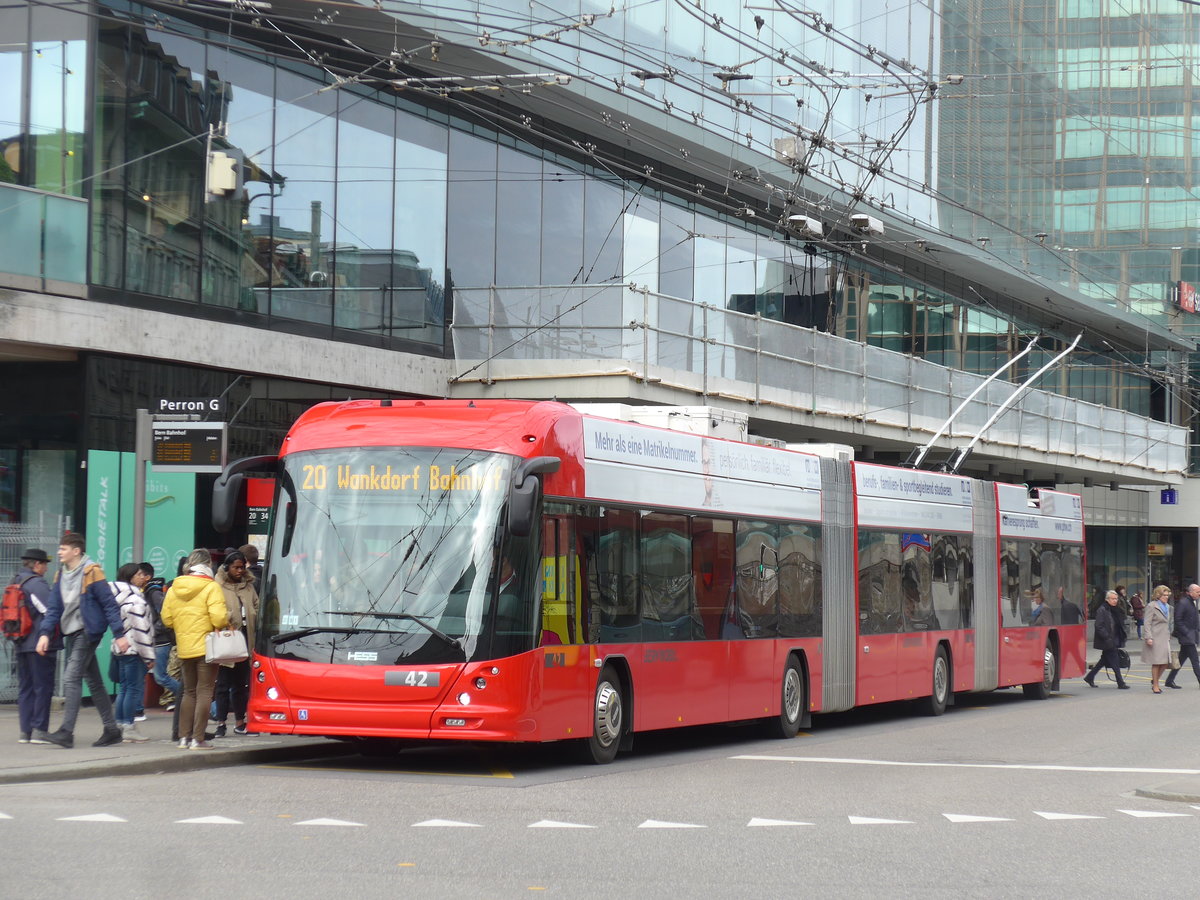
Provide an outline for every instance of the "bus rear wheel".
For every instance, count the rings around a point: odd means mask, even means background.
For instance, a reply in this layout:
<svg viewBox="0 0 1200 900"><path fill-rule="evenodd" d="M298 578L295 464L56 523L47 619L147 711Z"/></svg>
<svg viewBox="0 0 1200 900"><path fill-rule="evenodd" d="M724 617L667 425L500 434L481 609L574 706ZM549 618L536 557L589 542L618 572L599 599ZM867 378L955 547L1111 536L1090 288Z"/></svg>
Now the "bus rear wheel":
<svg viewBox="0 0 1200 900"><path fill-rule="evenodd" d="M1043 677L1041 682L1026 684L1022 686L1024 695L1032 699L1043 700L1050 698L1054 683L1057 677L1058 667L1057 657L1052 646L1048 643L1044 652Z"/></svg>
<svg viewBox="0 0 1200 900"><path fill-rule="evenodd" d="M799 732L805 706L805 682L803 672L795 656L789 656L783 675L781 687L781 709L778 717L769 720L768 729L771 736L786 739L795 737Z"/></svg>
<svg viewBox="0 0 1200 900"><path fill-rule="evenodd" d="M611 763L617 755L624 729L624 706L620 679L611 667L605 666L601 672L594 695L592 736L583 741L583 756L585 761L597 764Z"/></svg>
<svg viewBox="0 0 1200 900"><path fill-rule="evenodd" d="M920 701L921 710L924 714L932 716L941 716L947 708L950 693L951 677L949 661L944 647L939 647L933 663L931 686L931 694Z"/></svg>

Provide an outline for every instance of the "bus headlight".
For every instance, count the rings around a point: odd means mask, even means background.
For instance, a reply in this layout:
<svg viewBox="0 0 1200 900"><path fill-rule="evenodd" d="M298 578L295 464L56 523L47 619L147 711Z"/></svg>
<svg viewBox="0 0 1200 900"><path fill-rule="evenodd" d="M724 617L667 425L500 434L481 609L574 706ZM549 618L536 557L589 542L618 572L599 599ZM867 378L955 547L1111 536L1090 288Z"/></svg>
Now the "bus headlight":
<svg viewBox="0 0 1200 900"><path fill-rule="evenodd" d="M279 696L279 693L276 687L272 687L267 689L266 694L269 700L277 700Z"/></svg>
<svg viewBox="0 0 1200 900"><path fill-rule="evenodd" d="M484 690L487 686L487 682L485 678L481 677L477 677L474 682L475 687L479 690Z"/></svg>
<svg viewBox="0 0 1200 900"><path fill-rule="evenodd" d="M471 697L469 693L463 692L458 695L457 700L461 705L465 706L469 706L471 702Z"/></svg>

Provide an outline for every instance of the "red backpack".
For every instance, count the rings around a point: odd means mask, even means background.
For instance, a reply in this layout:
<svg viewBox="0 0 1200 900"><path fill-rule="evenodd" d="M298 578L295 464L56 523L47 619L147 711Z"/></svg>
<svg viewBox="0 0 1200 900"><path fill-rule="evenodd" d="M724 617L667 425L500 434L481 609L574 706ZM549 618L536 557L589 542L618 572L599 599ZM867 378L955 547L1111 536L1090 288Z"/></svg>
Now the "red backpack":
<svg viewBox="0 0 1200 900"><path fill-rule="evenodd" d="M29 636L33 628L33 619L30 607L29 596L24 587L29 578L23 581L11 583L5 588L0 606L0 626L5 637L14 642L22 640Z"/></svg>

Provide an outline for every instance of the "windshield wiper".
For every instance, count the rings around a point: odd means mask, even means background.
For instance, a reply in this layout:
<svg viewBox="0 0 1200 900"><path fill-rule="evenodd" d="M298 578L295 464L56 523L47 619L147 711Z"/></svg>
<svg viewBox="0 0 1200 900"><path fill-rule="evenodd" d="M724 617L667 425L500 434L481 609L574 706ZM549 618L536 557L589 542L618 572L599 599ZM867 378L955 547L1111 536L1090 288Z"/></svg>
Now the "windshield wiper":
<svg viewBox="0 0 1200 900"><path fill-rule="evenodd" d="M335 627L313 626L297 630L286 632L274 636L270 639L274 645L278 645L315 634L326 633L332 633L349 635L361 633L370 633L370 630L344 627Z"/></svg>
<svg viewBox="0 0 1200 900"><path fill-rule="evenodd" d="M366 611L326 611L325 614L334 615L372 617L382 619L408 620L414 622L442 640L451 647L458 650L463 650L462 645L459 640L446 634L423 620L425 618L406 613Z"/></svg>

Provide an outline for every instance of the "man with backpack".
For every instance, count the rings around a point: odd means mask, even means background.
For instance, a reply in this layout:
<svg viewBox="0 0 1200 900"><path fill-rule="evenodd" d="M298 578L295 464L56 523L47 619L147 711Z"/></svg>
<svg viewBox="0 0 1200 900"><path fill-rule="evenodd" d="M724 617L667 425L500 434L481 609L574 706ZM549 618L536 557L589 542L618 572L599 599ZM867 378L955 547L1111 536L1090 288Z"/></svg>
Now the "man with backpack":
<svg viewBox="0 0 1200 900"><path fill-rule="evenodd" d="M50 560L45 551L39 548L30 548L21 553L22 566L5 592L5 616L6 636L13 641L17 660L18 681L19 743L46 743L54 684L57 654L62 644L56 633L49 636L46 649L38 651L38 642L44 617L49 607L51 591L45 579ZM10 620L8 606L17 605Z"/></svg>

